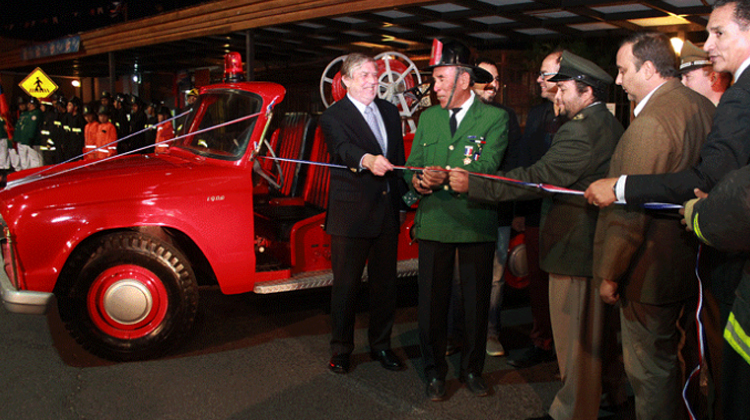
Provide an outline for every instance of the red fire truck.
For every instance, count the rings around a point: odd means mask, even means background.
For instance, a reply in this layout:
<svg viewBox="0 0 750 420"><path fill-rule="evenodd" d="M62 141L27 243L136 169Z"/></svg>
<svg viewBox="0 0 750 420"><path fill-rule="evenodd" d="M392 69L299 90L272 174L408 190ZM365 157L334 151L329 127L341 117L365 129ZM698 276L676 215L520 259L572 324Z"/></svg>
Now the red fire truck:
<svg viewBox="0 0 750 420"><path fill-rule="evenodd" d="M174 142L166 153L120 156L92 164L87 161L33 169L11 174L0 194L0 217L3 230L2 249L5 270L0 270L1 297L9 312L43 314L54 296L60 315L71 335L92 353L113 360L136 360L156 357L176 346L191 329L199 303L198 285L218 284L224 293L272 293L331 285L329 237L323 230L329 171L339 169L259 159L269 148L287 158L328 161L326 146L312 116L296 113L284 115L276 130L272 122L273 108L283 100L286 90L278 84L255 82L230 82L200 88L200 96L185 124L186 136ZM416 274L417 244L410 244L409 227L414 215L410 213L401 231L399 247L399 275L408 276Z"/></svg>

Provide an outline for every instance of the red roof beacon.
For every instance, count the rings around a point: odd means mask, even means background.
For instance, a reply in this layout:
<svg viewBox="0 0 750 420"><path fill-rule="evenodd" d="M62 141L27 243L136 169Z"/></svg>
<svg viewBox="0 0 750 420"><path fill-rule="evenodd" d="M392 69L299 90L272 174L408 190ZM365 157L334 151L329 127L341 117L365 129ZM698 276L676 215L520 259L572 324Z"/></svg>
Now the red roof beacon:
<svg viewBox="0 0 750 420"><path fill-rule="evenodd" d="M241 55L237 52L230 52L223 57L225 62L224 81L226 83L231 83L244 81L243 69Z"/></svg>

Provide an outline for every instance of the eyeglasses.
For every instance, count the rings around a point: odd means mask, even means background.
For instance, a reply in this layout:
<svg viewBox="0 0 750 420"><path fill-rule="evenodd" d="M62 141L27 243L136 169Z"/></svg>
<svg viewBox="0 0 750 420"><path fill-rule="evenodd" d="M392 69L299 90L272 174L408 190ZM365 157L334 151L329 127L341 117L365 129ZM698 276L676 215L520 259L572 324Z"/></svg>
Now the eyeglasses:
<svg viewBox="0 0 750 420"><path fill-rule="evenodd" d="M546 79L546 78L554 75L558 73L548 72L539 72L538 75L538 77L540 77L544 79Z"/></svg>

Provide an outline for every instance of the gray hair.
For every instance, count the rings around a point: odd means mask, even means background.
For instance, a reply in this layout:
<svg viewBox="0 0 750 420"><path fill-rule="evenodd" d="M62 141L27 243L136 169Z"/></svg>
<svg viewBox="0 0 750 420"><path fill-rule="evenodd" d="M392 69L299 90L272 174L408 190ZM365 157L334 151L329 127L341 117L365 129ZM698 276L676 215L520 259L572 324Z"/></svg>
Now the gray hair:
<svg viewBox="0 0 750 420"><path fill-rule="evenodd" d="M341 75L351 78L355 69L367 62L371 62L377 66L375 59L371 57L361 53L351 53L345 57L342 66L340 70Z"/></svg>

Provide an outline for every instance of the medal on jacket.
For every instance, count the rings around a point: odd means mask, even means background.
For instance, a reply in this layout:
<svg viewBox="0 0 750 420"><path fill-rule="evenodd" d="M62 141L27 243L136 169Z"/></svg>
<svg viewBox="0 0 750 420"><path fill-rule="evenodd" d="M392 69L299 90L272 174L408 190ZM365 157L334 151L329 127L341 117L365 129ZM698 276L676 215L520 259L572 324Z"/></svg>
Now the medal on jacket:
<svg viewBox="0 0 750 420"><path fill-rule="evenodd" d="M467 136L467 140L474 144L472 145L465 146L465 154L464 165L468 165L473 160L475 161L479 159L481 155L483 147L486 143L485 138L478 136Z"/></svg>
<svg viewBox="0 0 750 420"><path fill-rule="evenodd" d="M473 156L474 152L474 146L470 145L466 145L464 148L464 155L465 157L462 164L466 165L470 164L472 160L471 157Z"/></svg>

